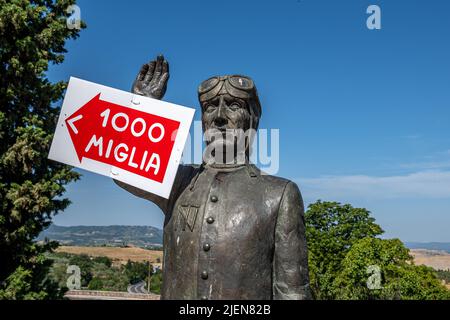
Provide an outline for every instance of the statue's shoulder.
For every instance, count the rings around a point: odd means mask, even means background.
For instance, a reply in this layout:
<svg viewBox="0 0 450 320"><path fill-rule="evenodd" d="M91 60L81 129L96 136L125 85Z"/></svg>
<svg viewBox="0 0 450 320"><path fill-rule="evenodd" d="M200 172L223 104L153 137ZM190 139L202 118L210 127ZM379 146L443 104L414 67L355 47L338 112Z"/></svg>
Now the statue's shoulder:
<svg viewBox="0 0 450 320"><path fill-rule="evenodd" d="M278 214L284 216L297 216L298 214L303 215L304 211L304 207L303 198L300 190L298 186L294 181L284 178L266 174L261 174L260 177L264 189L268 190L272 190L272 194L279 202L279 209Z"/></svg>
<svg viewBox="0 0 450 320"><path fill-rule="evenodd" d="M202 166L195 164L181 164L178 169L177 176L181 178L188 178L192 176L193 176L200 171L200 167Z"/></svg>
<svg viewBox="0 0 450 320"><path fill-rule="evenodd" d="M298 186L295 181L290 180L286 178L276 176L268 174L254 166L253 170L257 169L259 180L265 187L277 192L276 193L280 196L285 195L299 195L301 198L301 194Z"/></svg>
<svg viewBox="0 0 450 320"><path fill-rule="evenodd" d="M252 165L251 168L255 173L258 177L261 182L265 184L274 185L281 186L279 187L284 187L288 184L291 183L295 184L294 182L288 179L282 177L271 175L261 170L254 165Z"/></svg>
<svg viewBox="0 0 450 320"><path fill-rule="evenodd" d="M258 183L262 189L266 190L273 195L277 195L281 197L286 188L292 185L296 187L296 184L292 181L288 179L282 177L271 175L261 170L252 164L248 168L252 175L257 178Z"/></svg>

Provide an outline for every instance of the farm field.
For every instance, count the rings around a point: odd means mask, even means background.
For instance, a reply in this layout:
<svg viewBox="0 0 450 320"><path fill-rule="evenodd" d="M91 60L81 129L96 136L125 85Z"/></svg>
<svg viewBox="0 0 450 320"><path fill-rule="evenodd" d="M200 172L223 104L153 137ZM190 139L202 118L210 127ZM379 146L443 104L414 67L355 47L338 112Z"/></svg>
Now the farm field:
<svg viewBox="0 0 450 320"><path fill-rule="evenodd" d="M450 270L450 254L444 251L431 250L425 249L411 249L410 251L414 259L416 265L426 265L431 267L437 270Z"/></svg>
<svg viewBox="0 0 450 320"><path fill-rule="evenodd" d="M105 256L113 260L113 263L118 264L125 264L129 260L133 261L138 262L150 261L151 264L161 267L162 258L163 252L156 250L150 250L137 247L101 247L79 246L61 246L56 249L56 252L63 252L73 254L85 254L94 257Z"/></svg>

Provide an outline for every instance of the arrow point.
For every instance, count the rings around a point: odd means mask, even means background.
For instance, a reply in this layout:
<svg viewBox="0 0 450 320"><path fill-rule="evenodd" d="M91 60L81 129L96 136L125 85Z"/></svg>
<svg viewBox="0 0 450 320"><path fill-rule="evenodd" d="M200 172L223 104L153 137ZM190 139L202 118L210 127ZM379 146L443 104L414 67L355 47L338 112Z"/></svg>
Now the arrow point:
<svg viewBox="0 0 450 320"><path fill-rule="evenodd" d="M81 165L83 157L83 149L81 146L83 140L87 133L86 130L90 128L88 126L90 114L92 114L92 109L99 105L101 93L98 93L86 103L70 116L65 120L70 136L79 160ZM82 122L76 122L82 119L84 119Z"/></svg>
<svg viewBox="0 0 450 320"><path fill-rule="evenodd" d="M91 102L90 100L89 103L92 102L101 100L100 99L101 92L99 93L92 99L91 98Z"/></svg>
<svg viewBox="0 0 450 320"><path fill-rule="evenodd" d="M75 122L82 119L83 117L83 115L81 114L71 118L73 117L68 118L66 121L67 124L72 130L75 134L78 134L79 131L78 130L74 123Z"/></svg>

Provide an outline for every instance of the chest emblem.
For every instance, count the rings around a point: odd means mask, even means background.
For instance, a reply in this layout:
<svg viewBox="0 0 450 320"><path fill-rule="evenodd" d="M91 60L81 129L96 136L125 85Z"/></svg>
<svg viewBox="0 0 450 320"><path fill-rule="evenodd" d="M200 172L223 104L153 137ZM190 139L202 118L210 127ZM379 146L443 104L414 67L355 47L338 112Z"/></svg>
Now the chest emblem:
<svg viewBox="0 0 450 320"><path fill-rule="evenodd" d="M187 225L190 231L193 232L199 208L200 207L189 205L182 205L178 207L177 224L176 222L175 230L180 230L185 231Z"/></svg>

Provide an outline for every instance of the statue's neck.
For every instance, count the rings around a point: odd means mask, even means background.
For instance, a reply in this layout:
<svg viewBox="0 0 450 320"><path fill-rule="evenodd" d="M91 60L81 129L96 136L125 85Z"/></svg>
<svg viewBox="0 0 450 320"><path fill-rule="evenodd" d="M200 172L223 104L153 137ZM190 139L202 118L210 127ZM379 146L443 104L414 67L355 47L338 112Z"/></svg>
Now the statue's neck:
<svg viewBox="0 0 450 320"><path fill-rule="evenodd" d="M210 167L215 168L232 168L244 166L250 164L248 153L244 155L236 156L231 159L227 160L225 156L220 158L222 159L217 159L213 156L210 157L206 159L203 159L203 164Z"/></svg>

